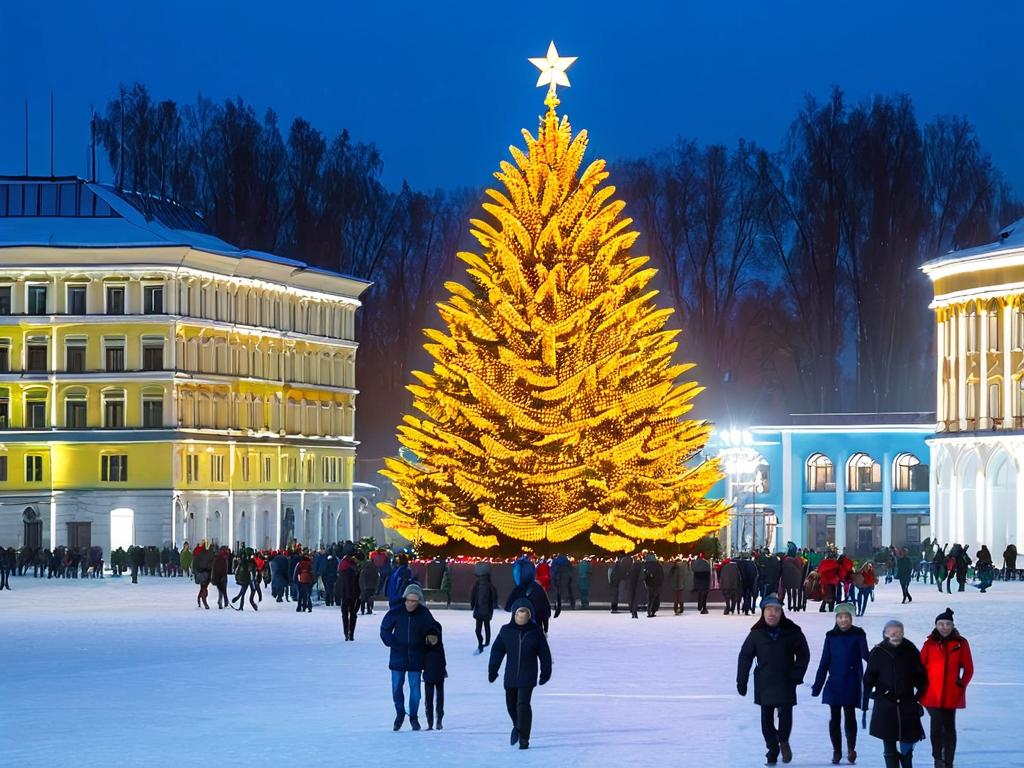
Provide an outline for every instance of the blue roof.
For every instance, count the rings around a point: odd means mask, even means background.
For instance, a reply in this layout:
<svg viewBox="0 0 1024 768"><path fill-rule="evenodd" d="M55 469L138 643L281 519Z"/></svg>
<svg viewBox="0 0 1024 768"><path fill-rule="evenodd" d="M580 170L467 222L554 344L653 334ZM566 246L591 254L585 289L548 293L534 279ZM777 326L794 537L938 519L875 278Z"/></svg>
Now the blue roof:
<svg viewBox="0 0 1024 768"><path fill-rule="evenodd" d="M184 246L210 253L239 258L250 258L334 276L342 276L362 282L366 281L323 268L310 266L301 261L266 252L239 248L213 235L202 217L173 201L141 193L120 191L108 185L85 181L77 177L0 177L0 248L24 246L75 247L163 247Z"/></svg>

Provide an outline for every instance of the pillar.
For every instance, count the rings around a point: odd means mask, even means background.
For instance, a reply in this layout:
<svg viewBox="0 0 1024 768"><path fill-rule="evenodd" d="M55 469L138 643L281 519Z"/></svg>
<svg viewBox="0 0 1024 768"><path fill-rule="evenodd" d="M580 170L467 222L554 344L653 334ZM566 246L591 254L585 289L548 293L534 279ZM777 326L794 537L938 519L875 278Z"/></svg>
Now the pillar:
<svg viewBox="0 0 1024 768"><path fill-rule="evenodd" d="M966 307L958 306L956 312L957 332L956 336L957 350L957 400L958 406L957 411L958 427L960 431L965 431L967 427L967 361L966 338Z"/></svg>
<svg viewBox="0 0 1024 768"><path fill-rule="evenodd" d="M846 465L849 457L842 453L834 466L834 473L836 489L835 544L838 552L842 554L847 544L847 531L846 522L845 499Z"/></svg>
<svg viewBox="0 0 1024 768"><path fill-rule="evenodd" d="M1003 428L1010 430L1013 426L1013 383L1011 378L1012 366L1012 333L1013 311L1012 303L1008 300L1001 310L1003 315L1002 336L1002 399L1003 403L1002 424Z"/></svg>
<svg viewBox="0 0 1024 768"><path fill-rule="evenodd" d="M889 547L892 543L892 496L893 490L892 455L888 453L883 453L882 462L882 510L881 533L881 547Z"/></svg>
<svg viewBox="0 0 1024 768"><path fill-rule="evenodd" d="M804 533L802 524L797 528L794 523L794 490L792 433L787 430L782 432L782 485L781 489L782 499L782 518L781 522L782 534L777 540L784 542L788 540L793 542L799 547L804 546Z"/></svg>
<svg viewBox="0 0 1024 768"><path fill-rule="evenodd" d="M945 364L946 326L946 311L943 307L936 310L937 323L936 334L936 418L939 425L943 425L948 419L946 393L947 382L945 378Z"/></svg>
<svg viewBox="0 0 1024 768"><path fill-rule="evenodd" d="M978 395L979 401L977 405L978 428L983 430L990 429L992 425L989 416L988 373L989 340L988 335L988 320L989 312L987 307L981 307L976 315L979 325L977 332L979 340L978 358L979 362L979 390Z"/></svg>

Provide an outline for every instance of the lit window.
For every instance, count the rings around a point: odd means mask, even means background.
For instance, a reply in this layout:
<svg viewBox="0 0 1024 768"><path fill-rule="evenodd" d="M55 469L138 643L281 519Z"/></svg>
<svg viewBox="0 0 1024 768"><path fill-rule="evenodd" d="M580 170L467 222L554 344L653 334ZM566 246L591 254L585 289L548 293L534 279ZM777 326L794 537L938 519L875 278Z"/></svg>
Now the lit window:
<svg viewBox="0 0 1024 768"><path fill-rule="evenodd" d="M894 461L894 491L929 491L929 466L921 463L918 457L910 453L901 453Z"/></svg>
<svg viewBox="0 0 1024 768"><path fill-rule="evenodd" d="M808 491L835 491L834 469L832 461L825 455L816 452L807 461L807 483Z"/></svg>
<svg viewBox="0 0 1024 768"><path fill-rule="evenodd" d="M847 486L849 491L879 491L881 487L880 465L865 453L856 453L849 461L847 465Z"/></svg>

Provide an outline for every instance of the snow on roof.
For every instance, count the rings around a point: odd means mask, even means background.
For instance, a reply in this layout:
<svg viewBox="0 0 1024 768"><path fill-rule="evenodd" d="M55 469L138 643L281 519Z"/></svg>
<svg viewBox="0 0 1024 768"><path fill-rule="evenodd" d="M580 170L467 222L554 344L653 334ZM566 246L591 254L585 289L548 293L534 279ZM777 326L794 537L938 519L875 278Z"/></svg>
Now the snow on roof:
<svg viewBox="0 0 1024 768"><path fill-rule="evenodd" d="M340 276L362 283L366 281L332 270L308 265L301 261L262 251L239 248L213 235L202 217L173 201L140 193L117 190L111 186L87 181L77 177L42 178L0 176L0 248L32 246L96 248L109 247L159 247L182 246L226 257L249 258L334 277ZM63 201L73 197L74 202L64 205Z"/></svg>
<svg viewBox="0 0 1024 768"><path fill-rule="evenodd" d="M999 234L999 239L994 242L961 250L952 250L941 256L930 260L924 263L921 268L926 272L938 267L955 262L979 260L998 254L1015 250L1024 249L1024 217L1004 227Z"/></svg>

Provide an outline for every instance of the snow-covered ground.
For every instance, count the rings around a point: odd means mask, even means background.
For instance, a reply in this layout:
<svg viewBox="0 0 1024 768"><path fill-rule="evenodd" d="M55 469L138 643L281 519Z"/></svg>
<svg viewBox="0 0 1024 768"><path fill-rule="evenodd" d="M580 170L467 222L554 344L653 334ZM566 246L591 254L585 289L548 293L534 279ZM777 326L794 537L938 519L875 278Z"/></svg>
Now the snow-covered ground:
<svg viewBox="0 0 1024 768"><path fill-rule="evenodd" d="M498 765L590 766L601 765L761 765L764 753L752 694L743 700L735 694L736 653L752 619L695 613L691 604L681 618L664 609L656 619L594 611L566 612L551 625L554 678L534 695L534 732L528 754L508 747L509 724L499 683L486 683L486 655L474 656L473 622L468 611L434 609L444 627L449 671L444 732L393 732L387 653L376 634L382 613L360 618L354 643L343 643L339 610L317 605L312 614L295 614L293 604L276 604L266 597L259 613L195 609L195 588L188 579L145 578L135 587L128 578L60 582L13 577L13 591L0 593L0 753L10 766L303 765L314 758L321 765L479 766ZM955 610L958 627L972 642L977 670L959 726L958 766L1002 768L1024 765L1024 735L1020 723L1024 683L1023 583L997 584L990 593L939 594L934 586L915 585L913 605L901 606L898 584L883 586L860 623L874 643L886 618L899 617L918 646L947 604ZM811 697L809 685L801 687L792 740L795 766L828 765L827 708ZM809 637L814 675L823 635L833 618L816 612L793 615ZM859 766L881 766L881 744L861 731ZM932 765L926 741L918 746L918 765Z"/></svg>

